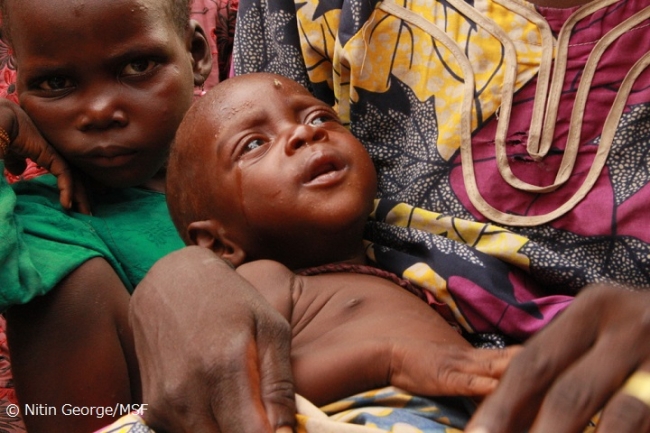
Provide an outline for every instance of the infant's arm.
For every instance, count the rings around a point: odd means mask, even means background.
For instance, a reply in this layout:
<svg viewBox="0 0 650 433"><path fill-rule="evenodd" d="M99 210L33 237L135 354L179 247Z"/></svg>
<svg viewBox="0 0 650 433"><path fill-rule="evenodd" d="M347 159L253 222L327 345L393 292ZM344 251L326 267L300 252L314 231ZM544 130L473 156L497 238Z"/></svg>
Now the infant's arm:
<svg viewBox="0 0 650 433"><path fill-rule="evenodd" d="M260 260L252 262L246 263L238 267L236 271L257 289L272 306L285 317L285 318L291 324L291 316L293 309L292 289L296 275L285 266L278 262L269 260Z"/></svg>

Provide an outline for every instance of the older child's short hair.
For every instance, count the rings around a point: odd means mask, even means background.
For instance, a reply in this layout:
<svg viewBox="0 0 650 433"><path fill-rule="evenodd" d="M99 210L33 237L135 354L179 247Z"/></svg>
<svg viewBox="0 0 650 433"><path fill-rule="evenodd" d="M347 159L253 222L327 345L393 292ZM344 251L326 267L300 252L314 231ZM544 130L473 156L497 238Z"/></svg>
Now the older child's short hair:
<svg viewBox="0 0 650 433"><path fill-rule="evenodd" d="M192 0L165 0L168 7L170 16L174 23L174 26L182 37L189 25L190 13L191 4ZM0 13L2 20L2 25L0 28L0 37L7 45L11 46L10 20L11 16L8 4L11 0L0 0Z"/></svg>

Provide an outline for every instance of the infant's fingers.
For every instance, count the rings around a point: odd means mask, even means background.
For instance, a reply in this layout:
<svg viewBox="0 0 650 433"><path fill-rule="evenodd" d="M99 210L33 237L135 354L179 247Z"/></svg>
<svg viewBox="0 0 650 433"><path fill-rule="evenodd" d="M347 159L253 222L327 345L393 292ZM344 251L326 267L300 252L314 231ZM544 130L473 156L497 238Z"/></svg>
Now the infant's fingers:
<svg viewBox="0 0 650 433"><path fill-rule="evenodd" d="M453 351L437 362L436 377L432 379L431 388L427 394L441 394L475 396L484 396L494 391L498 383L498 379L506 369L513 356L521 349L514 346L507 349L464 349L460 351Z"/></svg>
<svg viewBox="0 0 650 433"><path fill-rule="evenodd" d="M445 377L444 381L440 383L438 392L436 394L471 396L475 397L488 395L495 390L498 384L498 379L495 378L460 372L452 372Z"/></svg>
<svg viewBox="0 0 650 433"><path fill-rule="evenodd" d="M470 356L469 363L463 365L462 373L472 373L486 376L494 378L500 378L505 371L513 357L522 350L522 346L512 346L505 349L475 349L470 352Z"/></svg>

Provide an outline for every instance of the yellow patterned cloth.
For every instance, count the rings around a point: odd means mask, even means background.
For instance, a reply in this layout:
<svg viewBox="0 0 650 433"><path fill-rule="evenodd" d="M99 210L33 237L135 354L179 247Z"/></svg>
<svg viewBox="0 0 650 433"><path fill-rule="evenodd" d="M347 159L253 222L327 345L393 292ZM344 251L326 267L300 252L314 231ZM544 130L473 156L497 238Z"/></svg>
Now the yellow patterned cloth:
<svg viewBox="0 0 650 433"><path fill-rule="evenodd" d="M443 398L429 399L413 396L393 387L388 387L357 395L323 407L317 408L300 396L296 396L298 413L296 433L460 433L474 405L471 401L461 398ZM154 433L137 414L131 414L121 418L109 426L94 433ZM592 433L594 429L593 423L585 429L583 433Z"/></svg>
<svg viewBox="0 0 650 433"><path fill-rule="evenodd" d="M386 432L401 433L457 433L462 432L461 426L465 424L474 406L471 401L461 398L442 398L433 400L413 396L393 387L366 392L320 408L316 407L300 396L296 396L297 410L297 433L382 433ZM95 433L154 433L136 413L121 418L111 425Z"/></svg>

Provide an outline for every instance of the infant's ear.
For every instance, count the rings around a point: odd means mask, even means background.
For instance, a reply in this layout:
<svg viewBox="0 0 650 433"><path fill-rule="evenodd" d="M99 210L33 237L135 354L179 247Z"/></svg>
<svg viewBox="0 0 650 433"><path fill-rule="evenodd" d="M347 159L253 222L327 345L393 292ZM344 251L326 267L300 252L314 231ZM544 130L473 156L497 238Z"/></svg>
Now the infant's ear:
<svg viewBox="0 0 650 433"><path fill-rule="evenodd" d="M197 221L190 224L187 230L188 236L192 244L210 249L226 261L237 267L245 261L245 253L239 245L229 239L221 223L216 220L206 220L204 221Z"/></svg>

